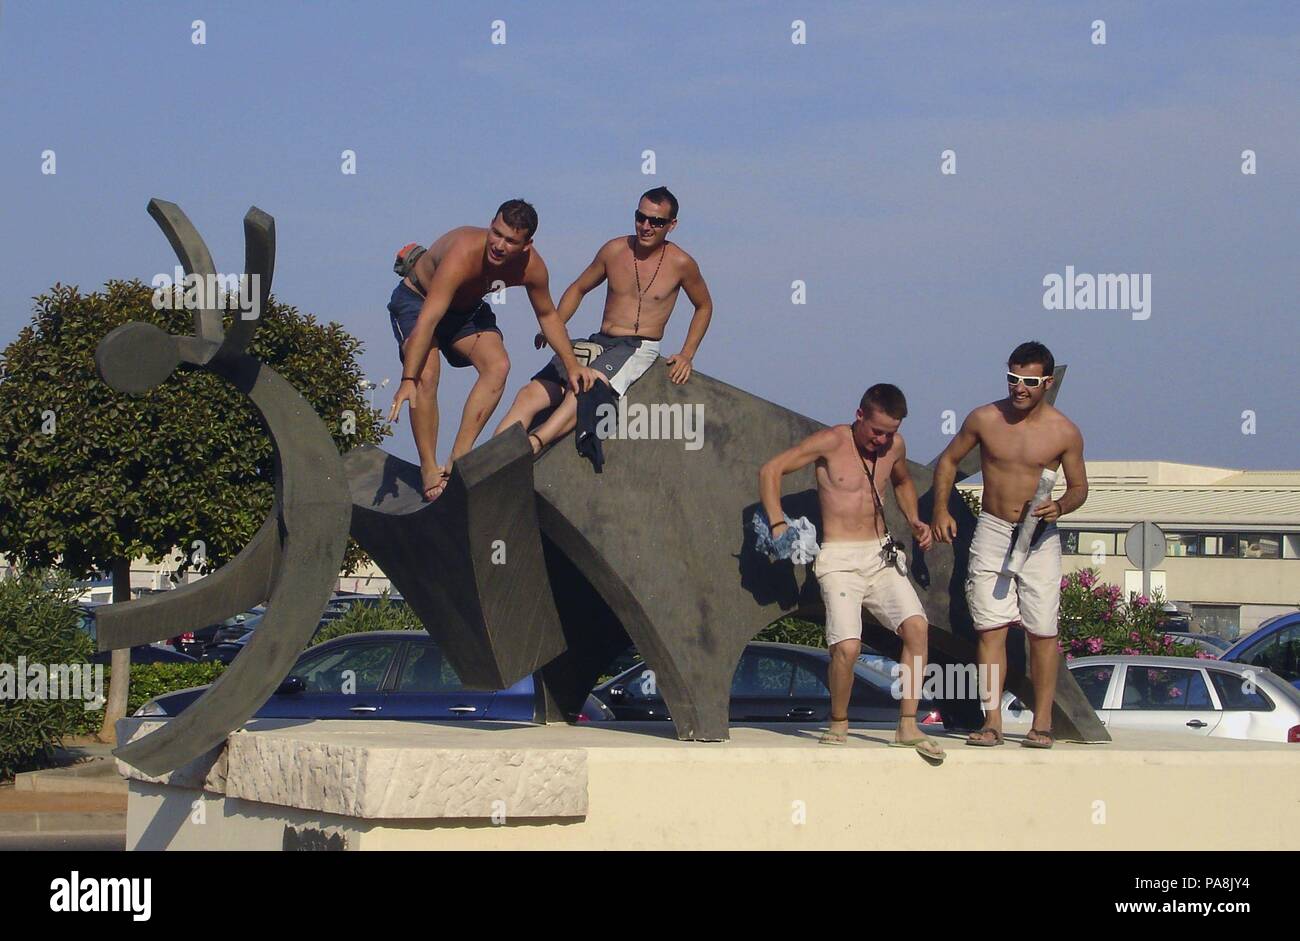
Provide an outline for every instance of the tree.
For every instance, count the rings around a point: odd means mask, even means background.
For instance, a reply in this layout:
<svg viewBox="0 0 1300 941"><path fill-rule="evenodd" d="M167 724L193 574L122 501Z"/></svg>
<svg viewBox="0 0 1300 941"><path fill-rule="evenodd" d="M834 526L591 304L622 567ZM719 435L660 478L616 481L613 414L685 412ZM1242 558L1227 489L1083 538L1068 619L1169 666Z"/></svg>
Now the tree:
<svg viewBox="0 0 1300 941"><path fill-rule="evenodd" d="M193 314L181 307L155 309L153 289L138 281L109 281L100 292L85 295L61 283L35 299L33 320L0 355L0 548L24 567L58 565L78 579L99 571L112 573L115 602L129 599L129 562L140 555L159 563L180 549L176 571L211 571L238 553L257 531L270 508L274 492L272 444L259 415L248 399L216 375L183 365L164 385L139 398L116 392L98 378L94 360L96 344L112 329L131 320L147 321L173 334L193 334ZM368 407L356 358L362 344L336 323L323 324L271 298L248 351L295 386L324 421L341 450L379 441L389 432L378 412ZM101 737L108 738L126 703L129 659L114 652L111 689ZM359 547L350 542L344 564L350 572L364 559Z"/></svg>

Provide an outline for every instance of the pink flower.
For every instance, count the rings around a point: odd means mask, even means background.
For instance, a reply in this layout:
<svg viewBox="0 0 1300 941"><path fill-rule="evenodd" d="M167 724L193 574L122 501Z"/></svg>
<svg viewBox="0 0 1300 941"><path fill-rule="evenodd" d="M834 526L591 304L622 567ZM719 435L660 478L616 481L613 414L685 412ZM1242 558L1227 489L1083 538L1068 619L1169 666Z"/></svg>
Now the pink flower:
<svg viewBox="0 0 1300 941"><path fill-rule="evenodd" d="M1109 588L1109 594L1111 598L1118 601L1121 595L1121 591L1118 585L1111 585Z"/></svg>
<svg viewBox="0 0 1300 941"><path fill-rule="evenodd" d="M1109 622L1112 618L1113 611L1106 611L1102 616L1103 621Z"/></svg>
<svg viewBox="0 0 1300 941"><path fill-rule="evenodd" d="M1090 570L1084 569L1078 573L1079 581L1083 587L1088 588L1092 586L1096 580L1094 575Z"/></svg>
<svg viewBox="0 0 1300 941"><path fill-rule="evenodd" d="M1195 654L1195 658L1200 659L1218 659L1217 656L1202 650L1198 650Z"/></svg>
<svg viewBox="0 0 1300 941"><path fill-rule="evenodd" d="M1060 581L1060 589L1067 589L1070 585L1070 580L1068 576L1063 576Z"/></svg>
<svg viewBox="0 0 1300 941"><path fill-rule="evenodd" d="M1106 590L1105 586L1100 584L1093 588L1092 591L1093 595L1097 597L1106 597Z"/></svg>
<svg viewBox="0 0 1300 941"><path fill-rule="evenodd" d="M1138 651L1129 647L1125 647L1122 652L1125 655L1137 655Z"/></svg>
<svg viewBox="0 0 1300 941"><path fill-rule="evenodd" d="M1174 644L1174 637L1166 635L1164 638L1164 647L1172 647Z"/></svg>
<svg viewBox="0 0 1300 941"><path fill-rule="evenodd" d="M1074 655L1071 653L1066 653L1064 658L1068 661L1074 659Z"/></svg>
<svg viewBox="0 0 1300 941"><path fill-rule="evenodd" d="M1130 640L1135 641L1139 641L1139 635L1137 631L1133 631L1129 633Z"/></svg>
<svg viewBox="0 0 1300 941"><path fill-rule="evenodd" d="M1142 607L1146 606L1150 603L1150 599L1145 595L1139 595L1136 600L1135 603L1137 606Z"/></svg>
<svg viewBox="0 0 1300 941"><path fill-rule="evenodd" d="M1087 639L1087 647L1090 652L1094 654L1100 653L1102 649L1103 643L1102 638L1094 636Z"/></svg>

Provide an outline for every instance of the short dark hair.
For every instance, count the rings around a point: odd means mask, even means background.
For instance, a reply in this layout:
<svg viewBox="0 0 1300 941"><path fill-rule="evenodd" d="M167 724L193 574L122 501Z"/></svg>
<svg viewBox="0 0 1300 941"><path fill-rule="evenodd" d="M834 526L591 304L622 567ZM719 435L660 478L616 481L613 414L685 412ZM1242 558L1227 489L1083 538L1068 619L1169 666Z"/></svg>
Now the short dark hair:
<svg viewBox="0 0 1300 941"><path fill-rule="evenodd" d="M887 383L878 383L867 389L860 400L860 408L865 416L870 415L872 408L877 409L892 418L901 421L907 416L907 406L905 396L897 386Z"/></svg>
<svg viewBox="0 0 1300 941"><path fill-rule="evenodd" d="M499 206L496 214L500 216L505 224L512 228L526 230L528 239L532 238L538 227L538 215L534 207L522 199L517 198L506 201Z"/></svg>
<svg viewBox="0 0 1300 941"><path fill-rule="evenodd" d="M1038 364L1043 366L1043 376L1053 376L1055 365L1053 354L1045 345L1037 341L1027 341L1017 346L1009 356L1007 365L1025 365Z"/></svg>
<svg viewBox="0 0 1300 941"><path fill-rule="evenodd" d="M669 219L676 219L678 212L679 206L677 198L664 186L659 186L643 193L641 199L648 199L652 202L657 204L668 203L670 207Z"/></svg>

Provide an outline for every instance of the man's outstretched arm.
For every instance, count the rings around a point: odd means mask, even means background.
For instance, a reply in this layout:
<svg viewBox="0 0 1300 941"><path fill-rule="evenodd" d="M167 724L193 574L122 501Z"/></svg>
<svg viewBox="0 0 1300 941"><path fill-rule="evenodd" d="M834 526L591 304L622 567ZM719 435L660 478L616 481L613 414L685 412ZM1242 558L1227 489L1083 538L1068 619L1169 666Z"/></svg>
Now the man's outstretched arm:
<svg viewBox="0 0 1300 941"><path fill-rule="evenodd" d="M923 551L927 550L933 541L930 528L920 519L918 495L907 464L905 440L897 434L898 453L891 472L891 479L898 504L908 522L917 543Z"/></svg>
<svg viewBox="0 0 1300 941"><path fill-rule="evenodd" d="M814 433L791 448L779 454L763 465L759 472L759 490L761 503L770 523L772 536L777 537L777 526L786 526L780 500L780 494L782 478L829 454L837 446L836 433L828 428Z"/></svg>
<svg viewBox="0 0 1300 941"><path fill-rule="evenodd" d="M710 293L696 262L691 258L682 281L682 286L695 309L682 350L667 360L670 381L679 384L687 382L693 370L693 359L711 321L713 307Z"/></svg>
<svg viewBox="0 0 1300 941"><path fill-rule="evenodd" d="M948 504L959 463L979 442L976 412L972 412L965 420L960 430L941 455L936 464L932 485L934 500L931 525L934 539L940 542L949 543L956 538L957 532L956 524L948 510Z"/></svg>
<svg viewBox="0 0 1300 941"><path fill-rule="evenodd" d="M549 276L544 262L534 253L526 272L525 286L541 331L547 342L559 356L567 377L568 389L574 393L590 389L596 381L605 381L605 377L593 369L578 364L563 321L552 300L549 289Z"/></svg>

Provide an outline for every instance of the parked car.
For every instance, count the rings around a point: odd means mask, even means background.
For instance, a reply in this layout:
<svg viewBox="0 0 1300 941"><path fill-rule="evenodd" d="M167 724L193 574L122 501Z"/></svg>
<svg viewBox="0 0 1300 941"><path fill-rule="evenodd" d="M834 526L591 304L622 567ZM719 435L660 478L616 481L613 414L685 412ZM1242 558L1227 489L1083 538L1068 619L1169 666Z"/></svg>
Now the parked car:
<svg viewBox="0 0 1300 941"><path fill-rule="evenodd" d="M1173 639L1174 643L1194 646L1201 652L1217 659L1233 644L1227 640L1216 635L1200 634L1192 632L1176 631L1166 631L1164 637Z"/></svg>
<svg viewBox="0 0 1300 941"><path fill-rule="evenodd" d="M196 658L177 651L171 647L160 642L153 644L138 645L131 648L131 663L136 664L163 663L189 663L198 662ZM91 640L97 642L95 612L99 605L94 603L82 603L78 605L80 619L79 628L87 633ZM112 651L97 651L91 656L90 663L107 665L111 664Z"/></svg>
<svg viewBox="0 0 1300 941"><path fill-rule="evenodd" d="M1098 656L1073 659L1067 666L1104 725L1111 729L1137 729L1256 741L1300 743L1300 691L1264 667L1218 660L1140 655L1136 656ZM1004 697L1004 725L1028 724L1033 714L1010 694Z"/></svg>
<svg viewBox="0 0 1300 941"><path fill-rule="evenodd" d="M529 722L540 720L532 675L501 691L476 691L465 689L455 671L432 638L420 631L377 631L344 635L304 651L284 681L267 702L255 713L253 718L455 720L481 719ZM151 700L134 713L138 716L177 716L204 693L207 685L169 693ZM603 721L612 717L602 704L589 697L577 721ZM345 679L350 679L352 687L345 692Z"/></svg>
<svg viewBox="0 0 1300 941"><path fill-rule="evenodd" d="M1222 654L1219 659L1265 668L1300 689L1300 610L1276 616L1263 622L1257 630L1239 641Z"/></svg>
<svg viewBox="0 0 1300 941"><path fill-rule="evenodd" d="M826 682L829 654L825 649L783 643L752 642L746 646L732 680L730 722L827 722L830 714L830 697ZM671 719L650 666L642 661L595 688L591 694L608 706L616 720L666 720ZM872 653L862 655L854 668L854 682L847 713L851 722L895 723L898 719L899 703L890 690L895 681L890 672L893 661ZM923 700L917 710L922 721L939 722L938 705Z"/></svg>
<svg viewBox="0 0 1300 941"><path fill-rule="evenodd" d="M218 627L207 646L212 647L231 642L256 629L264 614L265 608L260 612L249 612L229 618Z"/></svg>

